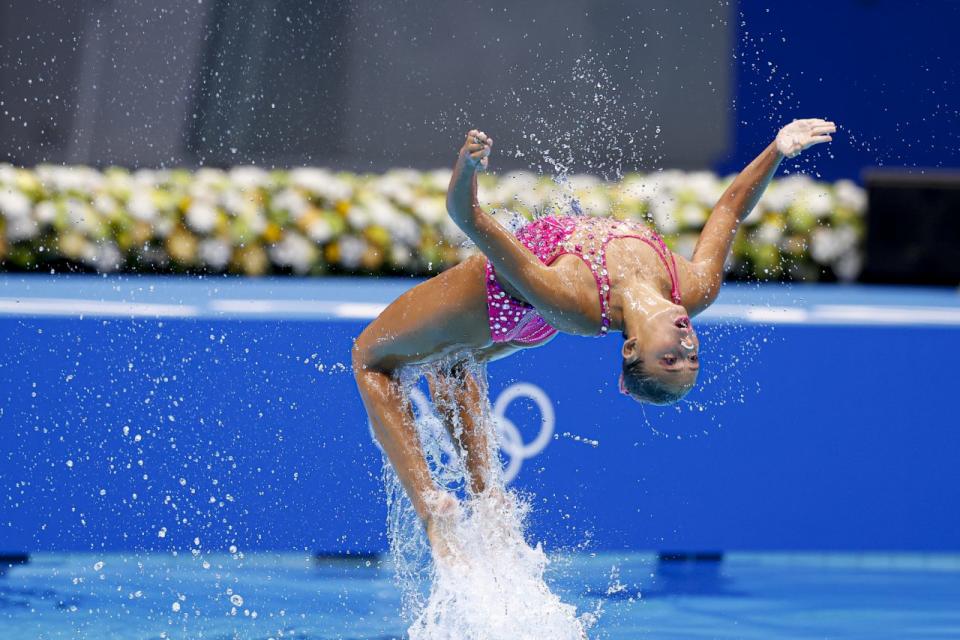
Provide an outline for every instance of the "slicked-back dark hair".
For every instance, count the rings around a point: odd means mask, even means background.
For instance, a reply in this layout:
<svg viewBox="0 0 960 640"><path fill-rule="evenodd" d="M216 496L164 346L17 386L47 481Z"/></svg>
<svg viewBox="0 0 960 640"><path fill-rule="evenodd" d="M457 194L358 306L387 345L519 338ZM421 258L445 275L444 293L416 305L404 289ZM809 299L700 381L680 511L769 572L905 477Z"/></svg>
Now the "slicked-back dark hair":
<svg viewBox="0 0 960 640"><path fill-rule="evenodd" d="M669 405L677 402L685 396L689 389L673 389L647 374L642 360L638 359L629 363L624 359L622 366L623 386L634 399L657 405Z"/></svg>

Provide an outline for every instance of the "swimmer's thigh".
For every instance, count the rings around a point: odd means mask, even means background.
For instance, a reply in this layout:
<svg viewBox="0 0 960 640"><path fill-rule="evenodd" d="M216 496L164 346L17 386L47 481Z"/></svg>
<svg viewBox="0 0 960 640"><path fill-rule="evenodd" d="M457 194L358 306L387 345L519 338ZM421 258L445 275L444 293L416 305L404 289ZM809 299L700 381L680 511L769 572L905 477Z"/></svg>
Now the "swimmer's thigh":
<svg viewBox="0 0 960 640"><path fill-rule="evenodd" d="M404 365L427 361L466 350L480 349L490 344L486 298L484 257L478 255L472 257L406 292L386 308L359 336L355 350L362 354L361 364L383 370L392 370Z"/></svg>

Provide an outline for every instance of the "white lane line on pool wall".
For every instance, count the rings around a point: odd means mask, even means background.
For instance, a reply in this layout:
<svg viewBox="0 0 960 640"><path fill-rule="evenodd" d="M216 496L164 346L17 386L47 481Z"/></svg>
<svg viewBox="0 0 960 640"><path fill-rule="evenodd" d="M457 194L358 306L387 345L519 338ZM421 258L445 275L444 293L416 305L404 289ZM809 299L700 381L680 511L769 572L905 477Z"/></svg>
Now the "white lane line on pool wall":
<svg viewBox="0 0 960 640"><path fill-rule="evenodd" d="M810 308L751 305L715 304L701 315L704 319L742 321L766 324L859 325L922 326L960 326L960 308L938 307L867 305L816 305Z"/></svg>
<svg viewBox="0 0 960 640"><path fill-rule="evenodd" d="M6 315L61 316L71 317L84 315L89 316L133 317L194 317L199 315L199 309L191 305L140 303L133 303L121 301L98 301L82 299L56 298L0 298L0 314Z"/></svg>
<svg viewBox="0 0 960 640"><path fill-rule="evenodd" d="M383 303L328 300L225 299L211 300L202 305L149 303L94 300L75 298L8 298L0 298L0 315L14 316L105 317L155 317L178 318L213 317L268 317L278 319L300 317L334 320L369 320L375 318L387 305ZM824 304L802 307L725 304L714 304L700 318L709 321L729 321L776 325L799 325L960 326L960 307L873 305L836 305Z"/></svg>
<svg viewBox="0 0 960 640"><path fill-rule="evenodd" d="M811 317L815 321L848 324L882 324L901 325L908 324L931 325L960 325L960 308L893 306L859 305L819 305L814 307Z"/></svg>
<svg viewBox="0 0 960 640"><path fill-rule="evenodd" d="M329 316L348 319L371 319L376 317L387 305L379 303L308 300L275 300L253 299L224 299L211 301L208 306L213 312L228 314L257 315L271 314L310 315Z"/></svg>

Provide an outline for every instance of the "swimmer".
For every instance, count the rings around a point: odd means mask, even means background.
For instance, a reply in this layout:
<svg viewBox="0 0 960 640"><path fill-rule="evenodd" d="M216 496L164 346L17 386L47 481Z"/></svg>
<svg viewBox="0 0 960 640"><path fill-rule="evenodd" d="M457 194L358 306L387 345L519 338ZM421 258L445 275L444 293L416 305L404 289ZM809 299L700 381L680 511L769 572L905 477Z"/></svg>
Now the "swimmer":
<svg viewBox="0 0 960 640"><path fill-rule="evenodd" d="M492 361L523 349L544 345L560 332L585 336L604 336L613 331L622 333L620 391L640 402L667 404L681 400L695 384L699 368L699 340L690 320L715 301L723 280L724 265L738 227L755 206L782 161L814 145L830 141L836 125L821 119L802 119L783 126L772 143L735 178L713 208L690 259L672 253L655 231L638 222L573 215L543 216L511 233L478 205L477 174L487 168L494 140L482 131L470 130L458 155L447 193L447 212L481 252L406 292L390 305L358 336L353 349L353 371L376 437L424 525L435 557L446 557L455 551L449 533L460 508L458 500L433 482L420 444L409 399L405 395L396 373L403 367L441 361ZM429 377L431 395L446 426L465 457L468 491L474 496L497 491L489 482L491 466L499 463L479 422L486 416L482 386L464 363Z"/></svg>

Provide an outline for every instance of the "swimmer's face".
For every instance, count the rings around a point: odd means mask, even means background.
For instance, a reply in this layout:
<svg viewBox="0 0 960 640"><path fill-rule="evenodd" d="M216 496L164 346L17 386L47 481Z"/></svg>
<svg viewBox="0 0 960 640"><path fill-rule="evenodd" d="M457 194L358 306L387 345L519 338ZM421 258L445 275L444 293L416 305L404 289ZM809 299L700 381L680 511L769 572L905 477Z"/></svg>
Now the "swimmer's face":
<svg viewBox="0 0 960 640"><path fill-rule="evenodd" d="M699 340L691 324L687 312L678 306L669 313L662 313L650 318L641 337L628 339L623 346L623 362L626 369L638 361L642 362L643 375L654 380L680 397L687 392L695 385L699 370Z"/></svg>
<svg viewBox="0 0 960 640"><path fill-rule="evenodd" d="M652 320L648 327L648 332L640 346L640 357L644 360L648 374L656 377L666 383L672 380L679 384L669 386L693 386L699 370L699 340L685 311L675 314L663 314Z"/></svg>

